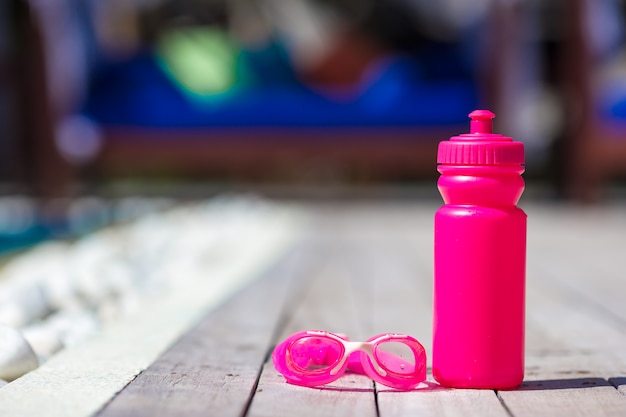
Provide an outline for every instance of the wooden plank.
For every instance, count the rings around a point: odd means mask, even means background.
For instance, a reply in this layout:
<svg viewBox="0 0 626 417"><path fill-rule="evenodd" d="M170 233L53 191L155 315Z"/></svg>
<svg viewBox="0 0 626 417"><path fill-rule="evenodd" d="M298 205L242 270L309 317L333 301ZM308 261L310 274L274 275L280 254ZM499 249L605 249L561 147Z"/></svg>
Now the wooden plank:
<svg viewBox="0 0 626 417"><path fill-rule="evenodd" d="M626 211L623 205L617 205L584 209L575 207L547 206L531 206L529 213L529 238L528 247L530 260L565 286L584 294L590 303L594 303L597 309L606 311L612 316L606 319L619 319L626 326L626 305L623 301L626 293L626 258L623 253L626 240Z"/></svg>
<svg viewBox="0 0 626 417"><path fill-rule="evenodd" d="M271 269L258 281L208 316L182 338L120 393L117 397L100 412L100 417L125 416L204 416L209 415L238 416L244 413L255 386L261 366L266 358L276 324L286 295L290 286L291 277L298 274L300 268L308 268L306 256L302 250L298 249Z"/></svg>
<svg viewBox="0 0 626 417"><path fill-rule="evenodd" d="M494 392L490 390L475 390L447 389L435 384L426 388L407 393L387 391L379 393L379 403L382 416L408 416L412 415L427 416L489 416L508 417L509 415L498 399Z"/></svg>
<svg viewBox="0 0 626 417"><path fill-rule="evenodd" d="M286 383L283 377L275 371L271 361L265 364L259 385L247 416L253 417L266 416L270 417L295 415L308 417L317 416L321 417L330 416L377 416L377 411L374 394L374 387L372 381L364 375L346 374L331 384L322 387L310 388L297 386Z"/></svg>
<svg viewBox="0 0 626 417"><path fill-rule="evenodd" d="M394 331L405 332L414 336L422 343L427 350L430 364L432 335L432 217L424 218L418 223L410 218L420 217L415 209L403 214L408 217L406 223L413 224L414 229L408 229L400 224L396 230L388 230L387 235L370 247L370 253L365 252L362 258L364 269L377 277L374 306L375 332ZM493 391L489 390L463 390L447 389L438 385L429 373L428 383L411 392L401 392L379 385L377 390L380 413L385 416L404 416L409 415L432 416L448 415L453 416L492 416L507 417L507 412Z"/></svg>
<svg viewBox="0 0 626 417"><path fill-rule="evenodd" d="M296 331L311 328L318 328L348 334L351 338L364 340L376 333L374 326L376 313L374 309L377 287L384 276L369 270L372 262L364 262L365 258L372 255L370 247L378 248L381 237L384 241L389 232L384 227L393 224L393 231L403 230L405 216L395 217L396 211L404 213L404 206L397 211L397 206L369 206L349 205L316 206L318 222L312 229L312 239L316 242L319 253L319 271L312 271L311 286L303 298L289 313L291 317L281 334L281 338ZM375 394L372 381L363 376L347 374L329 386L313 389L290 386L284 383L284 379L275 372L269 362L264 369L257 392L250 410L250 416L268 416L293 414L293 409L306 416L345 415L377 415ZM311 407L301 406L308 403Z"/></svg>
<svg viewBox="0 0 626 417"><path fill-rule="evenodd" d="M615 303L615 298L606 296L610 292L620 293L623 283L613 277L620 269L621 257L604 257L611 252L618 239L614 232L625 225L619 221L605 222L606 218L592 217L561 210L561 216L545 212L536 217L538 223L531 228L527 288L527 366L526 379L519 390L498 392L498 395L513 415L518 416L621 416L626 415L626 397L618 391L622 378L626 373L626 330L611 308L620 308ZM588 229L583 239L571 231ZM583 244L590 236L598 237L593 245ZM593 267L599 259L605 263L601 269ZM602 300L612 304L610 309L598 303ZM609 287L594 286L594 282L601 282Z"/></svg>
<svg viewBox="0 0 626 417"><path fill-rule="evenodd" d="M319 329L346 334L354 340L366 338L368 317L371 313L367 307L369 286L366 278L359 275L351 262L346 262L352 249L345 242L314 238L316 265L304 276L299 277L300 281L310 283L302 298L298 299L285 313L285 324L276 343L295 332L310 329ZM347 374L331 384L316 388L299 387L287 384L282 376L275 371L272 362L268 361L263 369L257 391L252 402L248 415L252 417L286 415L317 416L339 415L346 416L377 416L373 382L365 376Z"/></svg>
<svg viewBox="0 0 626 417"><path fill-rule="evenodd" d="M541 380L524 383L520 389L515 391L499 392L500 397L514 416L551 416L613 416L618 417L626 415L626 401L608 381L602 378L572 378L574 379Z"/></svg>
<svg viewBox="0 0 626 417"><path fill-rule="evenodd" d="M551 279L549 274L537 275L530 273L536 277L529 279L527 289L527 378L556 378L564 376L591 376L614 377L621 372L626 372L626 353L623 348L626 344L626 329L596 309L585 296L566 287L559 281Z"/></svg>

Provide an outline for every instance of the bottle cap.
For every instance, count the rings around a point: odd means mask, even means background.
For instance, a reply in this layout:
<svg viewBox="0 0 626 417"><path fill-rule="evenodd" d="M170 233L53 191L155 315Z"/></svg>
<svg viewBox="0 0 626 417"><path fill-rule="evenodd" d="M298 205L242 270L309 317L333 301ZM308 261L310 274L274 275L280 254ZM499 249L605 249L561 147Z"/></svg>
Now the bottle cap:
<svg viewBox="0 0 626 417"><path fill-rule="evenodd" d="M492 133L492 120L496 115L488 110L476 110L469 114L470 120L470 133L462 134L451 137L449 141L444 141L439 144L437 160L438 164L459 165L520 165L524 163L524 150L523 143L502 135Z"/></svg>

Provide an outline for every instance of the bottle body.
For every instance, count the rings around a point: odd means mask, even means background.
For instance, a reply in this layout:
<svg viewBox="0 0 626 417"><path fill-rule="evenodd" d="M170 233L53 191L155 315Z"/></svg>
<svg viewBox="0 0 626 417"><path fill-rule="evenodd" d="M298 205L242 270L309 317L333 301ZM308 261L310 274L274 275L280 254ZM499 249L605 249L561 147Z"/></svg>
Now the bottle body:
<svg viewBox="0 0 626 417"><path fill-rule="evenodd" d="M517 386L523 381L524 363L526 229L526 215L516 204L524 188L521 166L490 167L454 166L440 166L441 177L438 185L446 204L438 210L435 216L435 265L434 296L433 377L444 386L463 388L509 389Z"/></svg>

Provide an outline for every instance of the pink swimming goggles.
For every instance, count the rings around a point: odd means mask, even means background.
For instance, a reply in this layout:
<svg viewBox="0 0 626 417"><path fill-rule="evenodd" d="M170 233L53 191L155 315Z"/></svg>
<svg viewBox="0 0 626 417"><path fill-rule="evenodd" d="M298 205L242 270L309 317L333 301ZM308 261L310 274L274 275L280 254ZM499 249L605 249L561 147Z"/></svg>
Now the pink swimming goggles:
<svg viewBox="0 0 626 417"><path fill-rule="evenodd" d="M272 358L276 370L282 374L289 383L311 387L327 384L336 380L347 370L368 376L378 383L400 390L410 390L426 379L426 354L422 345L414 337L398 334L383 334L372 337L365 342L351 342L344 336L324 331L310 330L297 333L289 337L275 348Z"/></svg>

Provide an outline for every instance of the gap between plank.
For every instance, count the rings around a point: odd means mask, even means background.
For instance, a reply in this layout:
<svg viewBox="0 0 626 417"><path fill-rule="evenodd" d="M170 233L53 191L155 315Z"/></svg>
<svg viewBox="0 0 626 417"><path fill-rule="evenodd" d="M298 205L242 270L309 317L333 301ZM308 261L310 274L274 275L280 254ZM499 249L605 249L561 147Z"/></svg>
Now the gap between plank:
<svg viewBox="0 0 626 417"><path fill-rule="evenodd" d="M96 413L94 413L93 417L97 417L101 415L106 409L124 389L125 389L134 381L146 371L144 370L143 370L138 374L116 393L105 403L102 406Z"/></svg>
<svg viewBox="0 0 626 417"><path fill-rule="evenodd" d="M614 378L609 378L608 381L621 395L626 396L626 390L623 390L619 388L622 386L626 386L626 377L616 377Z"/></svg>
<svg viewBox="0 0 626 417"><path fill-rule="evenodd" d="M377 417L381 417L380 409L379 405L379 401L377 385L376 381L372 380L374 397L376 414Z"/></svg>
<svg viewBox="0 0 626 417"><path fill-rule="evenodd" d="M514 415L506 404L504 399L500 394L498 390L494 390L494 392L500 403L507 414L508 416L513 417L514 417Z"/></svg>
<svg viewBox="0 0 626 417"><path fill-rule="evenodd" d="M288 323L290 315L289 313L295 310L298 300L305 295L311 284L309 281L307 285L297 285L294 279L289 279L288 286L281 311L278 315L278 319L272 332L266 352L260 366L249 396L242 410L241 417L246 417L249 413L261 379L265 365L270 359L274 349L277 344L277 340ZM293 253L289 256L302 256L310 246L309 242L301 241L292 251Z"/></svg>
<svg viewBox="0 0 626 417"><path fill-rule="evenodd" d="M241 417L245 417L247 416L257 391L261 377L263 372L264 366L269 360L271 356L272 352L274 348L272 343L268 349L261 364L255 380L253 385L248 399L244 406L243 411L242 409Z"/></svg>

